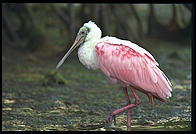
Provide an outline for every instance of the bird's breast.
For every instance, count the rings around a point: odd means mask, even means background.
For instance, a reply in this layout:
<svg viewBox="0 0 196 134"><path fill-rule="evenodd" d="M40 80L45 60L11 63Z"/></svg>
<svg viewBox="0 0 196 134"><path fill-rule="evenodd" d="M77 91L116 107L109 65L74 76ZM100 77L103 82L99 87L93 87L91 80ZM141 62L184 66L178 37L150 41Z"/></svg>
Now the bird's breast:
<svg viewBox="0 0 196 134"><path fill-rule="evenodd" d="M99 63L97 59L95 50L95 46L86 44L89 42L86 43L82 45L81 45L78 51L78 56L79 60L83 65L89 69L93 69L94 70L99 68Z"/></svg>

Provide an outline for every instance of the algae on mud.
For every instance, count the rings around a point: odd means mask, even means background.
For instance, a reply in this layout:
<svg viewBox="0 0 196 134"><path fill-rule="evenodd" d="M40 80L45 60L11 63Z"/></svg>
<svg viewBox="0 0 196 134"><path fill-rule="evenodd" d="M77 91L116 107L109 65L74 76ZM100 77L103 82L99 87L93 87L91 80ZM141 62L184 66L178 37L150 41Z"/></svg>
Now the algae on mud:
<svg viewBox="0 0 196 134"><path fill-rule="evenodd" d="M49 60L45 60L38 58L34 58L30 61L28 56L21 55L19 58L11 57L6 52L3 56L4 58L2 66L2 131L13 130L46 130L52 131L56 130L60 131L73 130L90 130L105 131L105 119L110 112L125 105L126 101L123 92L120 88L110 84L107 79L101 71L96 71L94 72L86 69L75 59L71 62L68 60L58 72L52 71L54 69L57 59ZM191 48L184 48L178 49L170 47L165 47L157 49L155 45L152 50L160 65L160 68L167 74L171 81L173 86L172 98L165 104L155 100L155 106L151 107L147 97L143 93L138 92L142 102L138 107L132 109L132 124L131 128L133 131L142 130L150 130L154 131L161 130L165 131L170 130L174 131L179 130L191 130L191 64ZM125 112L117 116L117 122L116 127L112 129L122 131L126 130L126 112ZM62 81L66 84L57 84ZM48 84L43 85L44 81ZM57 81L52 84L53 80ZM59 76L55 75L59 72ZM31 63L36 61L36 64ZM129 95L133 98L132 94ZM14 50L12 53L16 53ZM45 75L49 73L50 75Z"/></svg>

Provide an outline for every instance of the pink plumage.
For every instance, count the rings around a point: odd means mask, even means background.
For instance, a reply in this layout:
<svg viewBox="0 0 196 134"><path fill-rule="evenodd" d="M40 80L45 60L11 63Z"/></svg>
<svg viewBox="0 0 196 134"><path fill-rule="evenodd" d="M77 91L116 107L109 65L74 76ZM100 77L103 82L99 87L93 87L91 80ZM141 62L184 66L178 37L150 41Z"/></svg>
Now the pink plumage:
<svg viewBox="0 0 196 134"><path fill-rule="evenodd" d="M127 111L127 130L130 130L131 126L131 109L139 105L141 101L135 90L136 89L146 94L149 99L151 104L154 105L154 98L155 98L165 103L170 96L171 98L171 83L163 72L158 68L158 64L154 58L149 52L135 44L129 41L125 40L121 40L114 37L108 37L108 36L101 38L101 31L99 27L93 22L89 21L89 22L84 24L80 29L74 42L72 46L57 65L56 67L57 69L62 65L65 60L76 47L80 45L78 52L78 56L81 63L89 69L97 69L101 68L105 75L114 83L120 84L122 86L125 96L127 100L127 105L110 113L107 118L106 128L111 128L112 121L114 118L114 125L116 121L115 116L124 111ZM133 104L129 96L127 88L129 86L133 95L136 101Z"/></svg>
<svg viewBox="0 0 196 134"><path fill-rule="evenodd" d="M133 43L129 41L121 40L114 37L103 37L96 45L96 52L97 58L99 62L101 70L103 71L105 75L109 77L109 78L113 83L117 83L119 82L125 85L130 85L138 90L139 90L148 95L150 95L149 94L158 99L164 102L166 102L167 98L171 97L171 84L163 72L158 68L158 64L150 53L144 49Z"/></svg>

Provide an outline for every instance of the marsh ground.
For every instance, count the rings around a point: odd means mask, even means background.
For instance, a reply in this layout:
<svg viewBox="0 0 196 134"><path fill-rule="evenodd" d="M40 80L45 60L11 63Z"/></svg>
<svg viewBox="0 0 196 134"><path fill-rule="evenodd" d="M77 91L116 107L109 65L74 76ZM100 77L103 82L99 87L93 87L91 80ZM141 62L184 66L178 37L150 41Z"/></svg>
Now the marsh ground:
<svg viewBox="0 0 196 134"><path fill-rule="evenodd" d="M54 69L61 56L57 56L54 54L47 54L46 49L38 53L30 53L17 50L7 47L3 47L2 64L2 130L87 130L93 130L104 131L105 119L110 112L125 105L126 101L123 92L120 88L110 84L107 79L101 71L92 71L88 70L77 61L79 59L69 58L60 70L56 71ZM152 43L152 46L148 46L147 50L150 51L160 64L160 67L170 79L173 86L172 98L165 104L155 101L155 105L153 108L149 102L147 96L139 92L138 93L142 101L140 105L132 110L132 131L143 130L150 130L154 131L159 130L191 130L191 47L175 45L175 43L159 41L159 43ZM112 130L126 130L126 112L117 116L117 122L116 127Z"/></svg>

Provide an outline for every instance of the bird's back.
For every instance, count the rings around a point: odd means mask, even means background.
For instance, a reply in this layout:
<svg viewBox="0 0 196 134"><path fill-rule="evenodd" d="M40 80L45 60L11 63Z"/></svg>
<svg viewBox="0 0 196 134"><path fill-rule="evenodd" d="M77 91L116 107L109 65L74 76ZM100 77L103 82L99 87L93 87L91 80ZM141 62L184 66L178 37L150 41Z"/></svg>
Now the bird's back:
<svg viewBox="0 0 196 134"><path fill-rule="evenodd" d="M118 39L114 37L103 37L96 45L96 51L98 62L99 60L100 67L105 74L106 75L113 81L118 81L122 82L127 85L130 85L141 91L143 91L147 93L150 93L157 98L159 98L165 100L171 96L171 84L163 72L157 67L158 65L154 58L149 52L135 44L129 41L123 40Z"/></svg>

